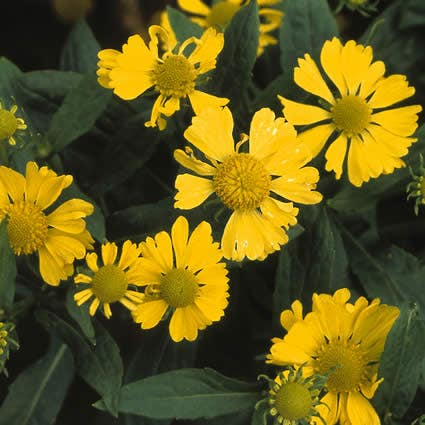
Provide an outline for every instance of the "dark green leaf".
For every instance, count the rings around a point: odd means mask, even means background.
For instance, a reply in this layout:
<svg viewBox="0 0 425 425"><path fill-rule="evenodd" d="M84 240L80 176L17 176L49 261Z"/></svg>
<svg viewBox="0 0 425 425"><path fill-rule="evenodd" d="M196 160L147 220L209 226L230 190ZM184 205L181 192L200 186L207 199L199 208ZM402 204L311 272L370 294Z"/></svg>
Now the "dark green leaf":
<svg viewBox="0 0 425 425"><path fill-rule="evenodd" d="M198 37L202 36L202 28L198 25L190 20L185 14L167 5L167 11L170 23L173 30L178 41L181 43L193 36Z"/></svg>
<svg viewBox="0 0 425 425"><path fill-rule="evenodd" d="M97 54L100 49L100 45L95 38L90 28L84 20L80 20L73 28L64 46L60 60L60 69L67 71L73 71L81 73L88 73L96 70L97 66Z"/></svg>
<svg viewBox="0 0 425 425"><path fill-rule="evenodd" d="M119 411L159 419L175 418L180 419L210 418L222 415L237 413L255 405L261 395L258 391L258 385L243 382L226 377L211 369L181 369L174 371L168 372L137 381L124 386L121 391ZM98 402L95 406L102 409L102 404Z"/></svg>
<svg viewBox="0 0 425 425"><path fill-rule="evenodd" d="M99 322L95 321L94 325L96 337L96 345L92 345L72 326L57 316L53 313L44 310L37 313L38 319L47 330L56 335L64 341L72 351L75 361L78 374L93 388L103 397L102 399L108 411L116 417L118 409L118 402L122 379L123 371L123 367L118 346L110 335L106 330Z"/></svg>
<svg viewBox="0 0 425 425"><path fill-rule="evenodd" d="M285 16L280 31L281 67L284 74L288 73L292 77L294 68L297 64L297 59L302 57L308 52L314 59L318 60L324 42L331 39L338 34L335 20L330 10L326 0L285 0Z"/></svg>
<svg viewBox="0 0 425 425"><path fill-rule="evenodd" d="M420 375L418 371L422 362L425 349L425 340L423 336L425 331L424 322L419 319L418 307L413 303L407 303L402 306L400 315L390 332L387 339L384 352L381 358L379 370L379 376L384 377L384 382L381 384L375 397L375 401L381 412L385 417L393 417L400 420L404 415L412 402L419 382Z"/></svg>
<svg viewBox="0 0 425 425"><path fill-rule="evenodd" d="M48 132L47 136L55 152L59 152L77 138L88 132L105 109L112 96L112 92L101 87L98 83L95 74L90 74L83 77L79 84L68 93L58 111L53 115Z"/></svg>
<svg viewBox="0 0 425 425"><path fill-rule="evenodd" d="M0 57L0 101L2 102L3 106L7 106L14 103L14 102L11 98L15 97L16 81L22 74L19 68L7 59L3 57Z"/></svg>
<svg viewBox="0 0 425 425"><path fill-rule="evenodd" d="M72 357L66 345L56 342L51 344L51 346L47 354L35 363L23 371L10 386L7 396L0 409L0 425L44 425L54 423L61 406L74 375L74 369Z"/></svg>
<svg viewBox="0 0 425 425"><path fill-rule="evenodd" d="M16 261L15 256L10 246L8 237L6 220L3 220L0 225L0 307L8 309L12 306L15 292L15 280L17 272L16 267Z"/></svg>

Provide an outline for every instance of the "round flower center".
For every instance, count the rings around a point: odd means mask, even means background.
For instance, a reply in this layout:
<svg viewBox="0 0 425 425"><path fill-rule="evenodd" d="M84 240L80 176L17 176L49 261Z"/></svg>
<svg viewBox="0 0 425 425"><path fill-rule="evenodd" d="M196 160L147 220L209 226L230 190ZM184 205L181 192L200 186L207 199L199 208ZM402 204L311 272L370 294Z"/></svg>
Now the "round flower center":
<svg viewBox="0 0 425 425"><path fill-rule="evenodd" d="M347 392L356 389L362 380L364 370L366 366L361 354L357 348L348 346L340 342L330 343L321 349L322 351L317 360L316 368L319 374L324 374L332 368L336 368L330 375L327 382L327 388L333 392Z"/></svg>
<svg viewBox="0 0 425 425"><path fill-rule="evenodd" d="M171 96L180 98L188 95L193 92L195 86L196 72L194 66L189 62L187 58L181 55L170 55L165 58L164 63L158 63L152 72L152 77L156 90L165 96Z"/></svg>
<svg viewBox="0 0 425 425"><path fill-rule="evenodd" d="M9 111L2 109L0 109L0 141L10 137L14 134L17 129L18 125L17 119L13 113Z"/></svg>
<svg viewBox="0 0 425 425"><path fill-rule="evenodd" d="M128 286L128 281L125 272L116 266L111 264L102 267L96 272L92 280L92 290L95 296L103 303L110 303L118 301L124 296Z"/></svg>
<svg viewBox="0 0 425 425"><path fill-rule="evenodd" d="M24 255L32 254L45 244L47 239L48 229L47 218L40 208L35 204L23 201L21 201L9 206L6 210L8 217L7 229L10 246L16 255L26 254Z"/></svg>
<svg viewBox="0 0 425 425"><path fill-rule="evenodd" d="M228 157L225 161L218 166L213 181L216 194L227 207L234 210L248 210L257 208L261 203L269 194L271 179L269 174L261 162L248 153L239 153Z"/></svg>
<svg viewBox="0 0 425 425"><path fill-rule="evenodd" d="M233 17L240 8L240 6L236 4L228 2L222 2L217 3L212 6L209 14L206 18L206 21L209 27L218 27L218 29L223 30L229 24Z"/></svg>
<svg viewBox="0 0 425 425"><path fill-rule="evenodd" d="M193 303L199 288L198 282L193 273L185 269L177 268L170 271L165 275L160 278L160 291L162 297L172 308L185 307Z"/></svg>
<svg viewBox="0 0 425 425"><path fill-rule="evenodd" d="M371 116L371 110L366 101L360 97L353 95L341 97L332 108L331 111L333 115L333 120L335 125L338 129L347 133L350 135L361 133L366 128L370 122Z"/></svg>
<svg viewBox="0 0 425 425"><path fill-rule="evenodd" d="M280 387L275 396L275 406L279 414L283 419L294 420L305 418L308 414L313 405L313 402L310 391L302 384L295 382L288 382Z"/></svg>

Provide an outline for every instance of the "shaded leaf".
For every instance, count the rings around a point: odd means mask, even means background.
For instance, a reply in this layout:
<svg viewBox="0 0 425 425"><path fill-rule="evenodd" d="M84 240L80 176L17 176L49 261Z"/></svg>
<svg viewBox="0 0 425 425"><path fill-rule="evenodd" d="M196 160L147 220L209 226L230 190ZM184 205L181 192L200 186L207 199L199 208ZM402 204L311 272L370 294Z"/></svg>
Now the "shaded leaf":
<svg viewBox="0 0 425 425"><path fill-rule="evenodd" d="M178 41L181 43L193 36L198 37L202 36L203 29L197 24L191 21L190 18L183 13L170 6L166 8L171 26L173 30Z"/></svg>
<svg viewBox="0 0 425 425"><path fill-rule="evenodd" d="M0 99L4 105L2 106L7 106L11 103L14 101L10 99L15 96L16 81L22 74L19 68L10 61L4 57L0 57Z"/></svg>
<svg viewBox="0 0 425 425"><path fill-rule="evenodd" d="M7 223L4 219L0 224L0 307L2 308L9 309L13 303L15 291L15 280L17 272L15 256L10 246L7 230Z"/></svg>

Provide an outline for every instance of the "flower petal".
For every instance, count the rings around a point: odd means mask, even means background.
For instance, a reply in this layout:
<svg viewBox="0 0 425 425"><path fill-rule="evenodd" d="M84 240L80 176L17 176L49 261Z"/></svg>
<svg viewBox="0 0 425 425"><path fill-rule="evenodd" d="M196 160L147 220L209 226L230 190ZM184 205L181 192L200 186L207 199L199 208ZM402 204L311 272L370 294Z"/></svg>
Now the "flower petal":
<svg viewBox="0 0 425 425"><path fill-rule="evenodd" d="M347 404L346 409L348 418L349 418L351 425L380 425L381 422L375 410L367 399L362 395L358 392L351 391L348 394Z"/></svg>
<svg viewBox="0 0 425 425"><path fill-rule="evenodd" d="M347 86L345 82L341 67L341 54L343 46L338 38L334 37L331 41L326 41L323 46L321 52L320 58L321 64L324 70L331 80L335 85L339 91L342 97L348 93Z"/></svg>
<svg viewBox="0 0 425 425"><path fill-rule="evenodd" d="M150 329L156 326L164 315L168 307L168 305L164 300L160 299L160 300L149 301L139 304L131 313L135 322L141 324L141 329Z"/></svg>
<svg viewBox="0 0 425 425"><path fill-rule="evenodd" d="M110 265L114 264L115 260L116 260L117 254L118 249L116 244L115 243L111 243L107 243L102 245L101 249L102 259L104 265Z"/></svg>
<svg viewBox="0 0 425 425"><path fill-rule="evenodd" d="M210 8L206 5L200 0L177 0L177 3L180 8L185 11L194 14L202 16L207 16L210 12Z"/></svg>
<svg viewBox="0 0 425 425"><path fill-rule="evenodd" d="M181 268L185 266L186 250L188 238L189 229L189 225L187 220L184 216L179 216L172 226L171 234L172 240L172 244L174 249L175 257L176 268Z"/></svg>
<svg viewBox="0 0 425 425"><path fill-rule="evenodd" d="M335 179L340 179L343 169L343 164L345 159L347 148L347 137L342 132L338 137L329 147L326 152L325 157L327 161L325 168L328 171L335 171Z"/></svg>
<svg viewBox="0 0 425 425"><path fill-rule="evenodd" d="M218 33L213 27L209 27L202 35L195 48L188 58L188 61L193 64L199 64L197 71L199 74L203 74L215 68L216 64L216 58L223 48L224 44L224 37L222 33Z"/></svg>
<svg viewBox="0 0 425 425"><path fill-rule="evenodd" d="M204 110L210 108L217 108L222 107L228 104L229 99L215 96L198 90L194 90L189 96L190 102L195 113L195 115L199 115Z"/></svg>
<svg viewBox="0 0 425 425"><path fill-rule="evenodd" d="M278 95L278 98L282 104L284 108L283 113L286 119L293 125L307 125L316 123L321 121L330 119L331 117L330 112L320 107L315 106L296 102L290 100Z"/></svg>
<svg viewBox="0 0 425 425"><path fill-rule="evenodd" d="M180 164L184 167L194 172L199 175L204 176L211 176L215 174L215 168L212 166L198 159L193 155L193 151L188 147L185 148L186 152L180 149L176 149L174 152L174 159Z"/></svg>
<svg viewBox="0 0 425 425"><path fill-rule="evenodd" d="M405 75L392 75L388 77L380 80L376 85L375 92L367 103L372 108L381 108L390 106L412 96L415 92L415 88L408 85L408 82Z"/></svg>
<svg viewBox="0 0 425 425"><path fill-rule="evenodd" d="M325 144L328 140L331 135L335 130L335 126L332 122L331 124L325 124L317 126L302 132L298 134L299 139L308 146L310 150L313 157L317 156L320 152Z"/></svg>
<svg viewBox="0 0 425 425"><path fill-rule="evenodd" d="M417 127L417 121L418 117L417 115L423 108L419 105L408 106L399 108L391 109L376 113L372 115L371 120L373 122L380 125L388 131L396 135L403 136L409 136L413 134Z"/></svg>
<svg viewBox="0 0 425 425"><path fill-rule="evenodd" d="M175 208L186 209L191 209L203 203L214 191L212 180L199 177L188 174L182 174L177 176L175 186L178 192L175 196Z"/></svg>
<svg viewBox="0 0 425 425"><path fill-rule="evenodd" d="M26 180L24 176L10 168L4 166L0 166L0 181L7 193L14 202L17 202L24 199L23 198Z"/></svg>

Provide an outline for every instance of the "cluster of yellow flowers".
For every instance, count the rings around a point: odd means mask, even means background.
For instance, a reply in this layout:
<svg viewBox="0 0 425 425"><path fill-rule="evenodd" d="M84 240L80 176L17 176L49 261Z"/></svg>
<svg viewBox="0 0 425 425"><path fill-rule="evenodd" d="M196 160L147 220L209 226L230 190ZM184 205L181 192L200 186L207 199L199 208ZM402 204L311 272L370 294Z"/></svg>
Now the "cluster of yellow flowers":
<svg viewBox="0 0 425 425"><path fill-rule="evenodd" d="M170 233L163 231L139 244L126 240L120 248L114 243L105 243L100 247L101 261L93 250L94 240L86 228L85 218L93 213L93 205L81 199L72 199L62 203L53 210L49 209L72 182L71 175L59 176L45 166L39 168L35 162L28 162L25 176L5 166L0 166L0 221L6 219L10 246L16 255L38 253L41 276L46 283L55 286L74 274L74 261L85 258L88 272L75 274L74 282L82 289L73 296L79 306L90 301L89 314L94 315L100 306L108 319L112 314L110 304L118 302L125 306L142 329L151 329L170 311L169 331L173 341L196 340L199 331L220 320L228 303L228 271L222 258L237 261L262 260L288 242L287 229L297 223L298 205L320 203L322 196L316 189L320 172L308 164L329 143L325 154L327 171L333 171L337 180L342 176L345 162L349 181L356 186L405 165L401 158L416 139L411 137L417 127L419 105L388 108L412 96L414 92L403 75L385 76L385 64L373 60L372 49L352 41L343 44L336 38L324 43L320 56L321 70L308 53L299 60L294 72L295 83L307 92L319 97L318 106L298 103L280 96L284 115L277 117L269 107L254 112L248 133L234 139L234 123L228 100L200 90L205 74L214 69L224 43L223 29L244 3L239 0L220 1L210 8L199 0L177 0L182 9L197 16L192 19L206 29L200 38L192 37L179 44L166 26L150 26L148 44L137 35L132 35L119 51L108 49L99 52L98 82L122 99L131 100L147 92L158 94L146 126L164 129L169 118L189 100L195 115L183 135L190 145L174 151L174 159L191 173L178 174L175 183L175 208L187 210L197 207L214 194L230 213L220 243L213 241L211 225L203 220L190 234L188 221L181 215L173 224ZM270 395L271 413L280 424L295 425L302 420L316 424L323 418L327 424L379 424L379 418L369 402L381 381L377 378L378 364L388 332L398 315L398 309L361 298L351 305L349 289L340 289L334 295L314 294L312 311L303 317L301 303L297 301L281 315L281 323L288 333L281 339L275 338L267 362L294 368L280 375L271 383ZM265 7L279 2L275 0L262 0L259 55L265 46L277 42L269 33L280 25L281 12ZM16 107L8 111L0 108L0 137L13 143L15 131L26 129L23 120L15 117ZM328 374L326 395L320 400L318 386L309 377ZM290 401L290 394L298 394L294 402ZM298 135L294 126L302 126Z"/></svg>

